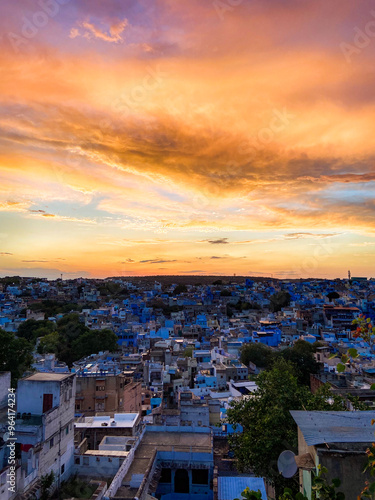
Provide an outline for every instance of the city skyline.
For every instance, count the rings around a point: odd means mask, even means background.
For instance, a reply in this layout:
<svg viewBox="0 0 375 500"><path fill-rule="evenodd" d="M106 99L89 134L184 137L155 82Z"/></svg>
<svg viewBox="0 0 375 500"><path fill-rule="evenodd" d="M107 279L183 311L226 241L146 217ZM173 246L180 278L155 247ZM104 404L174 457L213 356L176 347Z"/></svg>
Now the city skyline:
<svg viewBox="0 0 375 500"><path fill-rule="evenodd" d="M349 268L354 276L373 276L375 240L374 197L375 179L373 133L375 110L373 92L375 39L375 12L372 2L365 0L359 5L351 1L314 2L225 0L178 2L170 0L146 0L130 1L22 0L6 7L7 15L0 18L1 102L0 169L0 276L13 275L65 278L177 274L260 275L290 278L307 277L345 278Z"/></svg>

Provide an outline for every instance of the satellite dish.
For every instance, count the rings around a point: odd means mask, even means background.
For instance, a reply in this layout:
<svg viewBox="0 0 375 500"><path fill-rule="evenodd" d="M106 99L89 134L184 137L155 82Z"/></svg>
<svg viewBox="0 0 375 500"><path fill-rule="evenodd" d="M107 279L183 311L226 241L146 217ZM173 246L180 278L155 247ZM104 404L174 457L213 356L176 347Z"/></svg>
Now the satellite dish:
<svg viewBox="0 0 375 500"><path fill-rule="evenodd" d="M298 469L295 459L295 454L289 450L284 450L279 456L277 463L278 469L281 475L285 478L290 478L294 476Z"/></svg>

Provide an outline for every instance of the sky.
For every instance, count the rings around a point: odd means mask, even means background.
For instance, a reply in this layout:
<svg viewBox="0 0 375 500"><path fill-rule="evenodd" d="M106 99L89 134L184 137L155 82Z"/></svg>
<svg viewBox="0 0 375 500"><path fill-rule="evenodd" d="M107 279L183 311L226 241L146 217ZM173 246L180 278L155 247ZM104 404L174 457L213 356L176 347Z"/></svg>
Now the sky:
<svg viewBox="0 0 375 500"><path fill-rule="evenodd" d="M281 278L345 278L349 269L356 276L374 276L375 236L375 92L375 8L372 0L181 0L20 0L0 6L0 276L13 275L69 278L174 274L271 276Z"/></svg>

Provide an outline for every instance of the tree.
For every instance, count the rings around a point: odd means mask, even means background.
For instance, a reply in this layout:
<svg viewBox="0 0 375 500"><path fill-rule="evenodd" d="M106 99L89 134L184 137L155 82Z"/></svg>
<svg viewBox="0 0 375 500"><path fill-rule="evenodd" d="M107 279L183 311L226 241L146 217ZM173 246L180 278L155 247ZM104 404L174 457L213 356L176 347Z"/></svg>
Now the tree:
<svg viewBox="0 0 375 500"><path fill-rule="evenodd" d="M272 312L276 312L280 311L283 307L287 307L290 303L291 297L289 293L284 291L281 291L274 294L270 297L270 303Z"/></svg>
<svg viewBox="0 0 375 500"><path fill-rule="evenodd" d="M11 371L12 386L15 386L17 381L23 374L26 370L30 369L33 360L32 353L33 346L24 338L16 338L14 334L0 329L0 371Z"/></svg>
<svg viewBox="0 0 375 500"><path fill-rule="evenodd" d="M193 347L187 347L184 352L184 356L185 358L188 357L192 358L193 352Z"/></svg>
<svg viewBox="0 0 375 500"><path fill-rule="evenodd" d="M57 331L54 331L44 336L40 341L37 349L39 354L56 353L57 355L59 348L59 346L61 342L61 338Z"/></svg>
<svg viewBox="0 0 375 500"><path fill-rule="evenodd" d="M41 339L38 348L38 352L42 354L50 352L55 353L58 359L66 363L71 366L73 362L88 355L102 351L113 351L117 350L117 346L118 337L111 329L95 330L91 330L81 322L78 314L73 313L66 315L57 322L57 329L46 335Z"/></svg>
<svg viewBox="0 0 375 500"><path fill-rule="evenodd" d="M181 294L182 293L186 293L187 291L187 287L185 285L181 284L178 284L174 290L174 294L177 295Z"/></svg>
<svg viewBox="0 0 375 500"><path fill-rule="evenodd" d="M281 351L281 356L286 360L292 362L295 367L298 380L300 383L309 386L310 384L310 373L314 374L318 372L319 365L314 358L315 347L310 343L300 339L301 340L296 341L293 347L287 348Z"/></svg>
<svg viewBox="0 0 375 500"><path fill-rule="evenodd" d="M328 298L331 303L333 299L337 299L341 297L340 296L336 291L332 291L327 294L327 298Z"/></svg>
<svg viewBox="0 0 375 500"><path fill-rule="evenodd" d="M254 363L258 368L270 368L275 358L275 355L271 348L261 343L252 343L246 344L241 348L240 358L242 363L248 366L250 362Z"/></svg>
<svg viewBox="0 0 375 500"><path fill-rule="evenodd" d="M50 495L50 491L52 486L54 482L54 473L52 470L50 473L40 477L41 485L41 495L40 500L48 500L51 498Z"/></svg>
<svg viewBox="0 0 375 500"><path fill-rule="evenodd" d="M88 355L102 351L115 351L117 348L117 344L118 338L116 334L109 329L104 329L102 330L90 330L84 333L73 342L72 347L72 353L74 353L75 359L79 359Z"/></svg>
<svg viewBox="0 0 375 500"><path fill-rule="evenodd" d="M242 495L242 499L241 500L262 500L262 494L260 490L258 489L255 493L255 491L249 489L249 487L248 487L240 494ZM238 498L237 498L233 500L239 500Z"/></svg>
<svg viewBox="0 0 375 500"><path fill-rule="evenodd" d="M250 470L259 476L265 477L274 484L278 495L286 485L295 491L294 482L281 477L277 468L277 460L280 453L286 449L297 451L297 427L291 415L289 410L347 410L345 400L339 396L332 396L328 386L319 389L316 394L312 394L306 386L302 386L298 381L294 365L280 357L274 364L270 370L262 372L257 378L258 389L250 399L233 402L227 413L227 421L234 426L240 424L243 429L243 433L237 433L230 437L230 443L233 450L240 470ZM332 397L332 404L327 400Z"/></svg>
<svg viewBox="0 0 375 500"><path fill-rule="evenodd" d="M18 337L24 338L28 341L34 344L38 337L42 337L52 332L56 328L54 323L48 320L38 321L33 319L29 319L21 323L18 329L17 334Z"/></svg>
<svg viewBox="0 0 375 500"><path fill-rule="evenodd" d="M345 500L345 495L341 492L337 492L336 490L340 485L340 479L333 479L331 484L328 484L325 476L328 471L325 467L318 465L318 474L312 478L312 500L320 499L321 500ZM283 493L279 496L279 500L309 500L306 496L300 492L293 492L292 489L285 487ZM242 493L243 500L256 500L262 498L260 490L256 492L246 488Z"/></svg>

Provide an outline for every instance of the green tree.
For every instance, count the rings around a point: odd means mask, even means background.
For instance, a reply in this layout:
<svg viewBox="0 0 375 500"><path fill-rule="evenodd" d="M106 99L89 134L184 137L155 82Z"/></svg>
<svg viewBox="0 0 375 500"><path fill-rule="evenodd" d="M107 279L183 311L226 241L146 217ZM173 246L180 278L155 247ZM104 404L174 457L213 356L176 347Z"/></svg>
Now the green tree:
<svg viewBox="0 0 375 500"><path fill-rule="evenodd" d="M30 369L33 360L32 353L33 346L24 338L16 338L14 334L0 329L0 371L11 371L12 386L15 386L18 379L22 376L25 371Z"/></svg>
<svg viewBox="0 0 375 500"><path fill-rule="evenodd" d="M247 366L248 366L250 362L254 363L258 368L270 368L275 358L275 354L271 348L261 343L249 343L251 344L246 344L242 347L240 355L241 362Z"/></svg>
<svg viewBox="0 0 375 500"><path fill-rule="evenodd" d="M185 285L181 284L178 284L174 290L174 295L178 295L182 293L186 293L187 291L187 287Z"/></svg>
<svg viewBox="0 0 375 500"><path fill-rule="evenodd" d="M230 437L230 443L237 459L239 469L245 471L252 470L256 475L268 478L274 485L279 495L285 485L295 491L295 485L293 481L285 479L279 474L277 467L277 460L280 453L288 448L297 451L297 427L291 415L289 410L346 410L346 401L338 396L333 397L331 405L328 401L332 396L327 385L313 395L306 386L301 385L298 381L294 365L280 357L274 364L270 370L262 372L257 378L258 389L251 398L237 402L233 402L227 413L227 421L233 425L240 424L243 429L243 433L237 433Z"/></svg>
<svg viewBox="0 0 375 500"><path fill-rule="evenodd" d="M29 319L21 323L18 329L17 334L18 337L23 338L32 343L35 344L37 338L42 337L52 332L56 327L54 323L48 320L38 321L33 319Z"/></svg>
<svg viewBox="0 0 375 500"><path fill-rule="evenodd" d="M292 362L295 367L298 380L300 383L309 386L310 384L310 373L314 374L318 372L319 366L314 357L316 349L312 344L303 340L297 340L293 347L287 348L281 351L281 356L286 360Z"/></svg>
<svg viewBox="0 0 375 500"><path fill-rule="evenodd" d="M57 331L54 331L44 336L40 341L38 347L38 353L41 354L53 353L58 354L59 351L59 347L61 343L61 338Z"/></svg>
<svg viewBox="0 0 375 500"><path fill-rule="evenodd" d="M331 303L333 299L337 299L341 297L340 296L336 291L332 291L327 294L327 298L328 298Z"/></svg>
<svg viewBox="0 0 375 500"><path fill-rule="evenodd" d="M52 484L53 486L54 480L54 474L52 470L50 473L40 477L41 485L41 495L40 500L48 500L52 497L50 495Z"/></svg>
<svg viewBox="0 0 375 500"><path fill-rule="evenodd" d="M280 311L283 307L287 307L290 303L291 297L289 293L284 291L281 291L274 294L270 297L270 304L272 312L276 312Z"/></svg>
<svg viewBox="0 0 375 500"><path fill-rule="evenodd" d="M89 330L78 337L72 344L72 353L76 361L77 360L93 353L97 353L101 351L115 351L117 348L117 342L118 338L115 333L108 329L101 330Z"/></svg>
<svg viewBox="0 0 375 500"><path fill-rule="evenodd" d="M38 352L42 354L49 352L56 354L57 358L71 366L73 362L88 355L102 351L115 351L118 347L117 343L118 339L117 335L110 329L96 330L90 330L80 319L79 315L75 313L71 313L66 315L57 322L57 329L43 337L40 341L38 348Z"/></svg>
<svg viewBox="0 0 375 500"><path fill-rule="evenodd" d="M184 352L184 357L188 357L192 358L193 352L193 347L187 347Z"/></svg>
<svg viewBox="0 0 375 500"><path fill-rule="evenodd" d="M340 485L340 479L333 479L331 484L328 483L325 476L328 471L325 467L318 465L318 474L313 477L312 482L312 500L345 500L345 495L341 492L335 491ZM292 489L285 487L282 493L278 498L280 500L309 500L306 496L300 492L293 492ZM242 493L243 500L256 500L262 498L259 490L256 492L247 488Z"/></svg>
<svg viewBox="0 0 375 500"><path fill-rule="evenodd" d="M262 500L262 494L260 490L257 490L256 492L247 487L241 494L242 496L241 500ZM240 500L237 498L233 500Z"/></svg>

